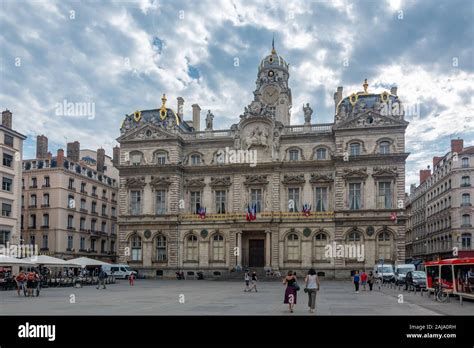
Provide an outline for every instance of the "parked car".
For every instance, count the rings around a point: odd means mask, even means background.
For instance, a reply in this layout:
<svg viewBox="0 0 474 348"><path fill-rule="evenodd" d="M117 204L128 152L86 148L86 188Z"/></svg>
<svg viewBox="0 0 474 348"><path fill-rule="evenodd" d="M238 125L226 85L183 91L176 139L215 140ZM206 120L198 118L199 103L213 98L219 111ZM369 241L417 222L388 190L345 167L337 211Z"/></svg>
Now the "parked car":
<svg viewBox="0 0 474 348"><path fill-rule="evenodd" d="M406 273L405 280L405 289L407 290L410 288L414 288L419 289L426 288L426 273L423 271L410 271Z"/></svg>
<svg viewBox="0 0 474 348"><path fill-rule="evenodd" d="M405 284L405 278L406 274L410 271L415 271L415 265L411 264L401 264L395 266L395 284L397 285L401 284Z"/></svg>
<svg viewBox="0 0 474 348"><path fill-rule="evenodd" d="M116 278L127 279L129 278L131 274L137 275L137 272L131 269L128 265L122 264L113 264L109 265L103 265L102 268L108 275L112 275Z"/></svg>

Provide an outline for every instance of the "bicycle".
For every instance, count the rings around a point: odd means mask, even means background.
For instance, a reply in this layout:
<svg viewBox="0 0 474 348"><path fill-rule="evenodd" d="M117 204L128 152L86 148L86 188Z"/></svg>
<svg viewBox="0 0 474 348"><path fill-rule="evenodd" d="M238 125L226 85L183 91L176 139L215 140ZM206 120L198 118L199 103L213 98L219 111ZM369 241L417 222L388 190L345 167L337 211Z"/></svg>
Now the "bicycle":
<svg viewBox="0 0 474 348"><path fill-rule="evenodd" d="M445 290L449 287L445 285L439 283L435 285L435 287L434 294L437 301L443 303L447 301L449 297L449 293Z"/></svg>

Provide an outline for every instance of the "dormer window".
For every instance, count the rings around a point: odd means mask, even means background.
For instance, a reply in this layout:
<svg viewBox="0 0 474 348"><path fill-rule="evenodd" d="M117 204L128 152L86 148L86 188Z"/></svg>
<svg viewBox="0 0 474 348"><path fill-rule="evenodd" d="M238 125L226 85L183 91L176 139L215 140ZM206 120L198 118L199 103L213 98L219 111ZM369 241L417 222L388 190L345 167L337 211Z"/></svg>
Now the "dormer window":
<svg viewBox="0 0 474 348"><path fill-rule="evenodd" d="M192 154L190 159L191 159L190 163L192 164L190 165L200 165L201 163L201 155L197 154Z"/></svg>
<svg viewBox="0 0 474 348"><path fill-rule="evenodd" d="M298 161L299 159L299 150L295 149L293 149L289 151L289 160L292 161Z"/></svg>

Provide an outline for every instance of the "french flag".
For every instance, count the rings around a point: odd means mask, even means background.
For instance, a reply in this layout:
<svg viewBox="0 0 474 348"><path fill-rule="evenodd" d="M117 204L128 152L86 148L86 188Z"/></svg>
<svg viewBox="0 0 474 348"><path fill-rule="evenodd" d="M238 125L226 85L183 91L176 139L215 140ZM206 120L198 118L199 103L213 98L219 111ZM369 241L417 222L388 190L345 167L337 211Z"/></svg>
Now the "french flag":
<svg viewBox="0 0 474 348"><path fill-rule="evenodd" d="M310 216L311 210L311 205L310 205L306 203L303 206L303 215L306 217Z"/></svg>
<svg viewBox="0 0 474 348"><path fill-rule="evenodd" d="M201 207L200 209L199 207L198 214L201 219L205 219L206 215L206 209L205 207Z"/></svg>
<svg viewBox="0 0 474 348"><path fill-rule="evenodd" d="M254 204L251 208L249 204L247 206L246 219L247 221L251 221L256 220L256 204Z"/></svg>

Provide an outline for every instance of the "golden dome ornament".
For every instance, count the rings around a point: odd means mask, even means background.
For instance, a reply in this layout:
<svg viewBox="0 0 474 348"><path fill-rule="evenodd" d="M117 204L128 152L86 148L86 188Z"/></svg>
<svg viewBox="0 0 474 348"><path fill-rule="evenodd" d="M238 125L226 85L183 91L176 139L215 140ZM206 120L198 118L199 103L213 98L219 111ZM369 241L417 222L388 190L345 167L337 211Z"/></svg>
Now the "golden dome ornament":
<svg viewBox="0 0 474 348"><path fill-rule="evenodd" d="M167 114L166 103L167 99L164 93L163 96L161 99L162 101L162 105L160 109L160 119L163 120L166 118Z"/></svg>
<svg viewBox="0 0 474 348"><path fill-rule="evenodd" d="M134 118L135 122L139 122L140 121L142 116L141 115L141 111L138 110L134 112Z"/></svg>
<svg viewBox="0 0 474 348"><path fill-rule="evenodd" d="M368 94L368 85L369 87L367 80L368 79L365 79L363 85L362 85L364 90L364 94Z"/></svg>
<svg viewBox="0 0 474 348"><path fill-rule="evenodd" d="M384 92L380 94L380 98L382 102L386 103L390 100L389 99L390 94L386 91L384 91Z"/></svg>
<svg viewBox="0 0 474 348"><path fill-rule="evenodd" d="M349 97L349 101L353 107L357 102L358 98L358 94L354 93L352 93Z"/></svg>

